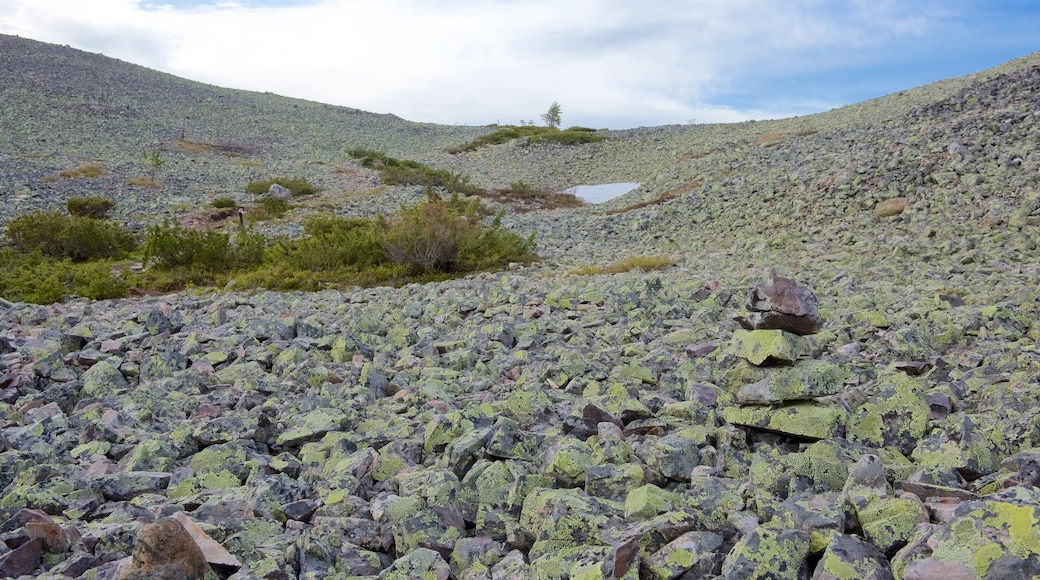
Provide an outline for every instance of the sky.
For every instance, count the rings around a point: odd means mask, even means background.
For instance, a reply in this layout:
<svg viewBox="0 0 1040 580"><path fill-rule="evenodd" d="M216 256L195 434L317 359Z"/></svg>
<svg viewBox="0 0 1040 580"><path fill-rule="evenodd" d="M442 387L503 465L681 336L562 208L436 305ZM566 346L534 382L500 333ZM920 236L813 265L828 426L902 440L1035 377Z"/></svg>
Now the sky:
<svg viewBox="0 0 1040 580"><path fill-rule="evenodd" d="M729 122L810 114L989 68L1040 49L1040 2L1029 0L562 0L0 0L0 32L98 53L190 79L224 87L265 92L399 116L412 121L457 125L542 123L541 117L555 101L560 105L562 125L617 129L670 124Z"/></svg>

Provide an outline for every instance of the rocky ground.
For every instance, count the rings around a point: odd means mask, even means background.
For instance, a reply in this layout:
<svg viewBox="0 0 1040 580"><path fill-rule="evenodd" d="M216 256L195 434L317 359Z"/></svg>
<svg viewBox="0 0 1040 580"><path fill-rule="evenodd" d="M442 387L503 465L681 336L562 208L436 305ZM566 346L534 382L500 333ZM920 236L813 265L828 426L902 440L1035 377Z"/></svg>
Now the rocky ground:
<svg viewBox="0 0 1040 580"><path fill-rule="evenodd" d="M4 70L26 71L4 87L0 168L3 219L87 192L113 195L127 221L183 214L273 172L305 175L324 186L324 211L367 214L421 194L405 187L361 192L375 177L344 159L345 147L367 146L468 173L488 188L520 179L549 186L616 181L640 181L640 190L598 207L507 215L503 223L521 233L537 232L542 262L438 284L312 293L194 291L142 299L36 305L0 303L0 540L0 575L17 577L446 578L1014 578L1040 575L1040 339L1037 235L1040 228L1040 58L1035 55L987 72L816 115L783 121L611 131L612 140L575 148L507 144L454 157L442 151L489 129L436 127L276 97L215 89L56 47L0 36ZM124 180L140 172L139 151L178 126L188 110L203 139L253 148L247 157L166 149L171 161L162 190L133 190ZM570 269L648 254L668 254L677 264L664 271L585 276ZM47 179L89 160L110 168L100 181ZM150 97L99 110L117 84L148 87ZM816 308L790 301L770 267L812 293ZM821 320L796 326L765 322L748 307ZM51 118L38 112L46 96L67 105ZM240 111L241 124L216 125L229 110ZM322 114L352 119L335 127ZM143 134L140 148L119 138ZM292 230L293 217L269 227Z"/></svg>

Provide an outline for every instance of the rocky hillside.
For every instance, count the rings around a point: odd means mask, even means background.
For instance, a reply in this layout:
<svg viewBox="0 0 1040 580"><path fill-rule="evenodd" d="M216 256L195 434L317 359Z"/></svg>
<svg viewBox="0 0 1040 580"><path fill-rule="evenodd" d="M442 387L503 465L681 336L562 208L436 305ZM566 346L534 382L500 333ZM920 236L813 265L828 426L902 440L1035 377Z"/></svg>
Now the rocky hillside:
<svg viewBox="0 0 1040 580"><path fill-rule="evenodd" d="M522 180L552 187L613 181L640 181L637 191L598 207L506 215L507 227L537 234L542 263L435 284L316 293L194 291L132 300L0 305L0 392L3 444L0 454L0 575L48 577L413 578L1014 578L1040 575L1040 249L1040 54L984 72L811 116L779 121L649 128L609 133L611 140L577 147L509 143L454 156L444 151L491 129L435 126L281 97L213 88L70 49L0 35L0 194L4 218L88 192L114 196L126 219L151 220L202 205L212 195L239 194L245 182L281 174L303 175L324 186L325 211L371 212L420 193L407 188L378 188L373 174L345 159L345 149L359 145L467 173L487 188ZM580 276L572 268L665 253L677 264L664 271ZM159 147L167 159L160 190L135 189L125 182L141 172L141 151ZM109 171L97 180L52 178L87 162Z"/></svg>

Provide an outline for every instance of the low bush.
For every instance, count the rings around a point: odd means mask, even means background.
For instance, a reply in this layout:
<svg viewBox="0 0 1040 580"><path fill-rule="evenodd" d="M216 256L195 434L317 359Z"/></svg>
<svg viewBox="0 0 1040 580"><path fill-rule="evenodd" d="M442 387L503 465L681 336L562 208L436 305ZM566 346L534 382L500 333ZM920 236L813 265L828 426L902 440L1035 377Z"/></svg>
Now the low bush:
<svg viewBox="0 0 1040 580"><path fill-rule="evenodd" d="M214 199L211 203L212 207L219 209L233 209L237 207L237 203L235 199L230 197L219 197Z"/></svg>
<svg viewBox="0 0 1040 580"><path fill-rule="evenodd" d="M569 208L587 205L584 201L570 193L555 193L521 181L511 183L507 189L496 189L487 192L485 196L502 202L515 204L515 211L522 213L527 211Z"/></svg>
<svg viewBox="0 0 1040 580"><path fill-rule="evenodd" d="M69 215L99 219L108 219L110 212L115 208L115 202L107 198L100 196L90 196L88 197L75 197L67 200L66 205Z"/></svg>
<svg viewBox="0 0 1040 580"><path fill-rule="evenodd" d="M599 141L607 139L605 135L598 135L596 130L584 127L572 127L562 131L555 127L543 126L523 125L521 126L507 126L462 145L449 149L449 153L455 154L475 150L485 146L504 143L526 137L532 143L549 140L569 145Z"/></svg>
<svg viewBox="0 0 1040 580"><path fill-rule="evenodd" d="M361 148L356 148L348 151L348 155L359 160L362 166L378 170L384 183L388 185L415 185L441 188L450 193L458 193L468 195L476 195L484 192L481 188L469 182L469 178L461 173L445 170L435 169L415 161L397 159L377 151Z"/></svg>
<svg viewBox="0 0 1040 580"><path fill-rule="evenodd" d="M457 195L446 201L428 190L429 201L406 209L392 220L379 219L380 242L392 262L406 265L416 274L433 271L451 272L468 271L503 265L512 261L526 261L532 258L533 236L527 240L501 228L501 214L487 230L480 223L482 207L477 200L463 201Z"/></svg>
<svg viewBox="0 0 1040 580"><path fill-rule="evenodd" d="M265 197L258 200L256 206L248 209L249 216L252 220L261 221L283 217L292 207L289 201L285 199L272 197Z"/></svg>
<svg viewBox="0 0 1040 580"><path fill-rule="evenodd" d="M67 259L77 262L106 258L117 258L135 248L134 236L120 226L106 221L80 216L70 216L56 212L36 212L16 217L9 222L6 234L15 248L23 252L38 252L47 257L58 259Z"/></svg>
<svg viewBox="0 0 1040 580"><path fill-rule="evenodd" d="M77 264L67 260L57 260L43 256L40 252L24 253L9 249L0 249L0 295L8 300L41 304L50 304L61 300L67 295L77 295L92 299L118 298L127 296L131 284L107 262L97 262Z"/></svg>
<svg viewBox="0 0 1040 580"><path fill-rule="evenodd" d="M277 177L267 180L250 182L245 187L245 191L258 195L266 194L272 185L277 184L288 189L293 197L297 197L317 194L321 190L303 178L298 177L294 178Z"/></svg>
<svg viewBox="0 0 1040 580"><path fill-rule="evenodd" d="M148 176L141 176L129 179L128 183L133 186L142 187L153 189L159 189L163 186L155 178Z"/></svg>
<svg viewBox="0 0 1040 580"><path fill-rule="evenodd" d="M553 132L548 132L530 137L530 142L535 143L543 141L551 141L565 145L569 145L589 143L606 140L606 136L588 132L585 130L569 130Z"/></svg>
<svg viewBox="0 0 1040 580"><path fill-rule="evenodd" d="M158 269L170 269L184 267L210 274L222 273L260 263L263 257L266 240L260 233L240 232L233 237L229 234L212 230L201 231L183 228L177 224L165 221L160 225L155 225L148 228L143 248L146 262L153 264Z"/></svg>

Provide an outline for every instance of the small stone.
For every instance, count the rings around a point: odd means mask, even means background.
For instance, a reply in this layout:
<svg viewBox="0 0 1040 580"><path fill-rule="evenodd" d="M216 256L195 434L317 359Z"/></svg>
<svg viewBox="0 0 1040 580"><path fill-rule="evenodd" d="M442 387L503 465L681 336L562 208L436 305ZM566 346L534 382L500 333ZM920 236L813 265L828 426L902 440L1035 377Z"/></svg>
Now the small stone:
<svg viewBox="0 0 1040 580"><path fill-rule="evenodd" d="M875 215L880 218L898 215L904 211L908 204L907 199L900 197L894 197L879 203L875 210Z"/></svg>
<svg viewBox="0 0 1040 580"><path fill-rule="evenodd" d="M172 518L161 518L153 523L144 525L139 529L135 538L131 564L120 577L121 580L139 580L150 579L173 580L203 579L209 567L202 551L178 520Z"/></svg>

